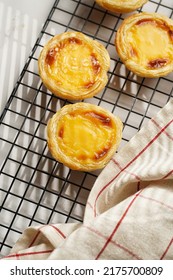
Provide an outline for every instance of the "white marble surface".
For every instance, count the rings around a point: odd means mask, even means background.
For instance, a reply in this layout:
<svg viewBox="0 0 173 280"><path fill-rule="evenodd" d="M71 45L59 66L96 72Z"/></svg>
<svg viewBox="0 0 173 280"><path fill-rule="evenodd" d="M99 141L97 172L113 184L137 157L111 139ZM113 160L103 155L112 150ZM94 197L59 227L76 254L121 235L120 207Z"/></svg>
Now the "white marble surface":
<svg viewBox="0 0 173 280"><path fill-rule="evenodd" d="M0 0L0 115L6 103L22 70L41 29L55 0Z"/></svg>

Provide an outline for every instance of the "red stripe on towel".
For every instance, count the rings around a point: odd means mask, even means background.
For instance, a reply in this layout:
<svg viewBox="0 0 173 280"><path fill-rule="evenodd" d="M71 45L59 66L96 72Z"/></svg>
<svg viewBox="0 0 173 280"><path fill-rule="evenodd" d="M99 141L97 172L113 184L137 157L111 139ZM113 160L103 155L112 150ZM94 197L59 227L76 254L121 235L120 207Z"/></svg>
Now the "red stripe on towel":
<svg viewBox="0 0 173 280"><path fill-rule="evenodd" d="M102 193L116 178L127 168L137 159L154 143L157 139L167 128L171 123L172 125L173 120L170 120L155 136L139 153L123 168L121 169L119 173L117 173L115 177L110 180L99 192L96 197L94 205L94 216L96 216L96 204L98 199Z"/></svg>
<svg viewBox="0 0 173 280"><path fill-rule="evenodd" d="M120 226L122 222L126 216L129 210L133 204L134 202L142 191L142 189L139 193L135 194L135 195L131 201L123 214L121 218L116 225L114 229L109 237L101 250L96 257L96 260L99 259L99 258L106 248L110 242L113 237Z"/></svg>
<svg viewBox="0 0 173 280"><path fill-rule="evenodd" d="M50 253L54 250L45 250L43 251L29 252L16 254L12 254L4 257L5 258L14 258L14 256L17 260L18 259L23 256L31 255L46 254Z"/></svg>
<svg viewBox="0 0 173 280"><path fill-rule="evenodd" d="M167 253L173 242L173 238L172 238L167 247L165 251L162 255L160 259L161 260L164 258Z"/></svg>

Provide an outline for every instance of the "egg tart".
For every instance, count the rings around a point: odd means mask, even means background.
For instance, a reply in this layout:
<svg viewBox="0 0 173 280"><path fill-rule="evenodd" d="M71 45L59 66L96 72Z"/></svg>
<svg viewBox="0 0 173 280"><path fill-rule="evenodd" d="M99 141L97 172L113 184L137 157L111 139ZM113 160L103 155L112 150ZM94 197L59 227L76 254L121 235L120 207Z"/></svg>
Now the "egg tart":
<svg viewBox="0 0 173 280"><path fill-rule="evenodd" d="M142 13L134 14L124 20L122 24L119 28L116 35L115 42L116 49L122 61L126 66L130 70L139 76L152 78L164 76L173 71L173 21L165 16L160 15L156 13L146 13Z"/></svg>
<svg viewBox="0 0 173 280"><path fill-rule="evenodd" d="M108 81L107 72L110 66L110 57L106 49L103 45L80 32L75 32L66 32L55 36L47 42L40 54L38 61L39 73L44 85L53 93L58 96L67 99L78 100L91 97L95 95L103 89Z"/></svg>
<svg viewBox="0 0 173 280"><path fill-rule="evenodd" d="M47 141L50 152L55 159L72 169L83 171L90 171L103 168L114 154L118 147L122 137L122 123L119 118L108 111L98 106L89 103L77 102L79 103L67 105L63 107L53 115L53 117L48 121L47 128Z"/></svg>
<svg viewBox="0 0 173 280"><path fill-rule="evenodd" d="M104 8L113 12L120 13L126 13L131 12L138 9L139 8L149 0L96 0L97 3Z"/></svg>

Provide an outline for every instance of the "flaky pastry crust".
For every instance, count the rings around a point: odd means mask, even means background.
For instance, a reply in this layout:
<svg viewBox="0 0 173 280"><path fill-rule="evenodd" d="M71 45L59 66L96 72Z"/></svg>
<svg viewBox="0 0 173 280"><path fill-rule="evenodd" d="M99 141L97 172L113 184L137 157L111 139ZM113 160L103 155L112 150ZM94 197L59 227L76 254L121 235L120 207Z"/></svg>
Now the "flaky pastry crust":
<svg viewBox="0 0 173 280"><path fill-rule="evenodd" d="M146 3L149 0L96 0L97 3L104 8L113 12L118 13L128 13L136 10Z"/></svg>
<svg viewBox="0 0 173 280"><path fill-rule="evenodd" d="M116 151L120 143L122 136L122 128L123 126L121 120L108 111L98 106L87 103L79 102L79 103L67 105L63 107L56 113L53 116L48 122L47 127L47 141L50 152L55 159L72 169L83 171L89 171L101 169L107 164Z"/></svg>
<svg viewBox="0 0 173 280"><path fill-rule="evenodd" d="M115 44L118 55L119 54L120 58L127 68L137 75L139 76L152 78L164 76L173 71L173 21L165 16L163 16L157 13L146 13L142 13L134 14L125 19L119 28L116 35L115 40Z"/></svg>
<svg viewBox="0 0 173 280"><path fill-rule="evenodd" d="M70 31L72 32L65 32L55 36L46 44L41 52L38 60L39 74L44 84L51 92L60 97L73 100L79 100L91 97L97 94L104 88L107 83L108 79L107 73L110 66L110 57L106 49L103 45L80 32Z"/></svg>

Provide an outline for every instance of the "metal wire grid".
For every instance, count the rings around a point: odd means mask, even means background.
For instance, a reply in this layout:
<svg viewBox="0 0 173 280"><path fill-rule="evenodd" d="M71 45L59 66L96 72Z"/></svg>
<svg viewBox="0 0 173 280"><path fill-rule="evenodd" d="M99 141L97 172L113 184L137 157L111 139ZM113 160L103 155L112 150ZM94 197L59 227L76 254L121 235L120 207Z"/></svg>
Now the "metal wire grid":
<svg viewBox="0 0 173 280"><path fill-rule="evenodd" d="M101 42L107 49L111 58L111 64L108 85L99 95L83 101L99 105L120 116L124 124L122 147L140 129L142 125L162 108L173 95L173 72L164 78L154 79L146 79L137 77L126 69L117 56L114 45L114 39L118 26L127 15L113 14L101 8L92 0L56 0L50 12L43 28L37 40L7 104L1 116L0 143L1 156L0 161L0 190L1 208L0 219L1 227L0 231L1 255L6 255L27 226L54 223L80 222L82 221L87 198L99 172L81 172L73 171L54 160L48 150L46 140L46 125L49 118L60 108L70 102L54 96L44 87L38 75L37 62L39 53L46 42L54 35L69 30L79 31ZM173 18L173 3L169 0L155 0L147 3L141 10L161 13Z"/></svg>

